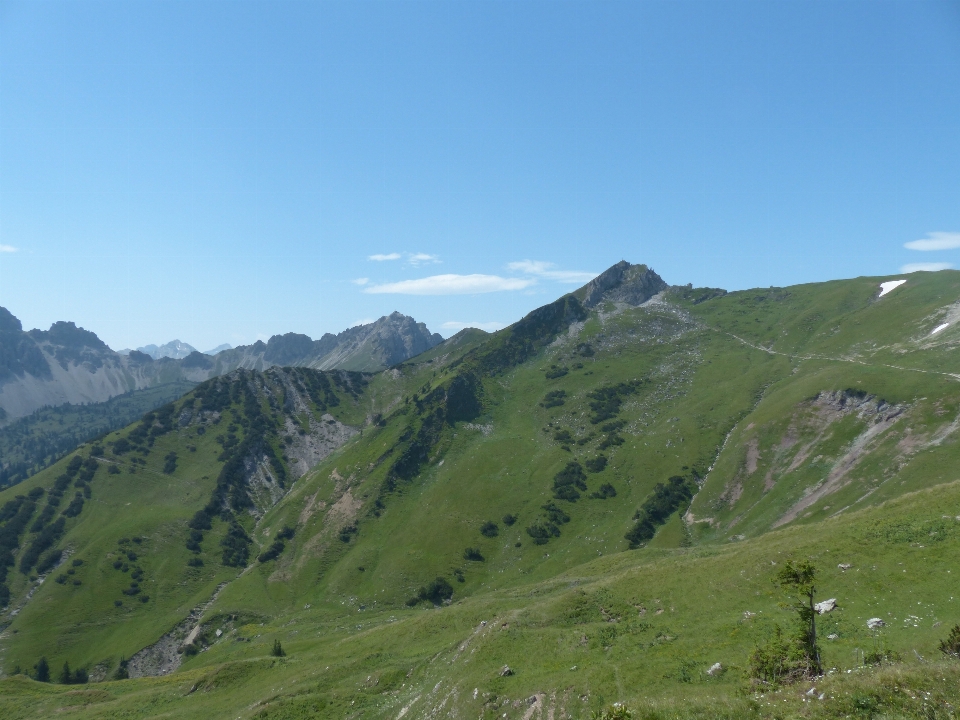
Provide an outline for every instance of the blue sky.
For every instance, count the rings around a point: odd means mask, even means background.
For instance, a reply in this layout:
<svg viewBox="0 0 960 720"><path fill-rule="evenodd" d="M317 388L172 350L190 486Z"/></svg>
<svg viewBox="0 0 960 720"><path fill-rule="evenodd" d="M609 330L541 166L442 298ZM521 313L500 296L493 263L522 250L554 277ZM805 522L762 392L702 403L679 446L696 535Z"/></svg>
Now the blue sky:
<svg viewBox="0 0 960 720"><path fill-rule="evenodd" d="M670 283L742 288L896 273L915 263L960 266L960 3L954 2L465 2L72 2L0 2L0 301L30 328L66 318L93 330L116 349L179 338L202 349L296 330L317 337L399 309L447 336L464 324L500 328L621 259L650 264Z"/></svg>

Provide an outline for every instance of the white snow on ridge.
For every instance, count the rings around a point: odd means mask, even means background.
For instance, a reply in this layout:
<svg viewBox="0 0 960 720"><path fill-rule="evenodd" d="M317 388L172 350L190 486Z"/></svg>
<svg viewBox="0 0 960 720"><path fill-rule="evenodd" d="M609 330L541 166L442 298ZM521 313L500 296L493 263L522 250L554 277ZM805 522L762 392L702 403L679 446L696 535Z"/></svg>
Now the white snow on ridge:
<svg viewBox="0 0 960 720"><path fill-rule="evenodd" d="M943 323L935 328L931 331L930 335L934 335L940 332L948 327L950 323Z"/></svg>
<svg viewBox="0 0 960 720"><path fill-rule="evenodd" d="M880 284L881 290L879 297L882 297L895 289L907 281L904 279L897 280L884 282Z"/></svg>

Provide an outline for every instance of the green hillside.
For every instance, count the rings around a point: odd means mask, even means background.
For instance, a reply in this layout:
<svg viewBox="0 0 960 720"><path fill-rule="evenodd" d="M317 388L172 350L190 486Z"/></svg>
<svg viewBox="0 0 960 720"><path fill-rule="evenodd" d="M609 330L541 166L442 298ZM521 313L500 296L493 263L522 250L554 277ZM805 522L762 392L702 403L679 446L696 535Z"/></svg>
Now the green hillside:
<svg viewBox="0 0 960 720"><path fill-rule="evenodd" d="M139 390L134 390L101 403L69 404L39 409L32 414L14 421L0 428L0 487L16 484L56 461L82 443L90 441L105 433L123 428L146 413L180 397L197 384L181 380Z"/></svg>
<svg viewBox="0 0 960 720"><path fill-rule="evenodd" d="M864 716L857 702L910 717L948 717L960 674L935 648L960 617L953 608L952 571L960 536L956 430L960 428L960 367L950 354L956 345L960 273L919 273L880 298L881 277L739 292L664 287L645 266L615 267L582 290L539 309L503 332L462 334L407 363L374 375L289 369L239 371L211 382L0 495L0 541L10 548L9 603L2 617L0 705L10 717L65 716L416 717L583 717L601 704L620 700L653 716L768 716L775 701L785 717ZM839 608L821 619L824 664L837 670L822 681L816 705L795 686L775 693L745 692L751 651L792 620L773 584L777 564L806 557L819 568L821 598L837 597ZM25 679L42 655L57 674L65 661L98 679L163 674L73 688ZM873 670L860 666L879 643L903 662ZM883 631L867 631L870 616L887 620ZM888 695L892 677L905 694ZM269 655L278 640L286 656Z"/></svg>

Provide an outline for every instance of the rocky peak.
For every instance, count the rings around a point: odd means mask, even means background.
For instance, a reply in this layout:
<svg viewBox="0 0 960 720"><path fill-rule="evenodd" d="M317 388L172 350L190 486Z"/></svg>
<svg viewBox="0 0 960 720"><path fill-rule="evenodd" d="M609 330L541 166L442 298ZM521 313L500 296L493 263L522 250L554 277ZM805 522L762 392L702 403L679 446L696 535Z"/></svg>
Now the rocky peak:
<svg viewBox="0 0 960 720"><path fill-rule="evenodd" d="M633 306L638 306L669 286L658 274L643 264L633 265L625 261L620 261L599 275L582 288L577 294L582 294L583 305L589 308L595 307L603 301L618 302Z"/></svg>

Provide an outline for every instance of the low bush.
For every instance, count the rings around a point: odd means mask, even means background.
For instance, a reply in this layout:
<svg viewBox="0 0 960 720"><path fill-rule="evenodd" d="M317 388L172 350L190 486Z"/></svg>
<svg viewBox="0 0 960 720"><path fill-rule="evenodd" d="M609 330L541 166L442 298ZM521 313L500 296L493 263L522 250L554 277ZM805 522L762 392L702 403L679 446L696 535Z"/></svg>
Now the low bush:
<svg viewBox="0 0 960 720"><path fill-rule="evenodd" d="M607 457L601 454L596 457L586 460L585 465L587 470L592 473L598 473L603 471L607 465L608 461Z"/></svg>
<svg viewBox="0 0 960 720"><path fill-rule="evenodd" d="M420 588L416 596L407 601L407 605L412 607L420 602L429 601L435 605L439 605L446 601L451 599L453 595L453 588L445 578L438 577L428 585Z"/></svg>
<svg viewBox="0 0 960 720"><path fill-rule="evenodd" d="M596 499L607 499L615 497L617 494L615 489L611 483L605 483L600 486L598 490L591 494L591 498Z"/></svg>

